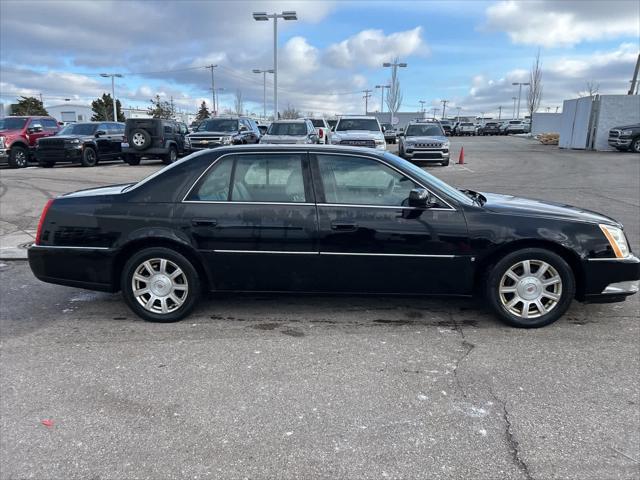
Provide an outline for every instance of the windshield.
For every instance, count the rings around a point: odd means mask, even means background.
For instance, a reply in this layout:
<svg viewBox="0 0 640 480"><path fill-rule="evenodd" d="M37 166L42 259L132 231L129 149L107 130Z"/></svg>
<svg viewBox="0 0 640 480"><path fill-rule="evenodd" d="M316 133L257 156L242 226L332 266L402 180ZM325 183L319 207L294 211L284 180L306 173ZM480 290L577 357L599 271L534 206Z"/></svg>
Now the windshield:
<svg viewBox="0 0 640 480"><path fill-rule="evenodd" d="M378 123L375 119L341 119L336 127L336 131L342 131L355 130L380 132L380 129Z"/></svg>
<svg viewBox="0 0 640 480"><path fill-rule="evenodd" d="M455 188L410 162L403 162L403 168L409 172L416 180L423 182L427 186L431 185L445 194L459 202L466 205L473 205L473 200L459 190ZM387 152L383 155L386 157L390 157L394 160L397 161L399 157Z"/></svg>
<svg viewBox="0 0 640 480"><path fill-rule="evenodd" d="M443 134L441 128L437 125L432 124L430 125L421 125L415 124L407 126L406 136L442 136Z"/></svg>
<svg viewBox="0 0 640 480"><path fill-rule="evenodd" d="M325 127L325 124L323 120L321 119L312 119L311 121L314 127Z"/></svg>
<svg viewBox="0 0 640 480"><path fill-rule="evenodd" d="M474 126L474 124L470 122L463 122L459 125L464 126Z"/></svg>
<svg viewBox="0 0 640 480"><path fill-rule="evenodd" d="M84 124L70 124L64 127L57 135L93 135L97 127L97 124L90 124L86 123Z"/></svg>
<svg viewBox="0 0 640 480"><path fill-rule="evenodd" d="M22 129L26 123L27 119L23 118L16 118L6 117L0 121L0 130L15 130Z"/></svg>
<svg viewBox="0 0 640 480"><path fill-rule="evenodd" d="M203 122L198 126L196 131L200 132L204 131L211 132L234 132L238 131L238 120L234 119L210 119Z"/></svg>
<svg viewBox="0 0 640 480"><path fill-rule="evenodd" d="M389 130L393 128L393 126L392 125L388 123L383 123L385 124L381 124L381 127L386 128L384 129Z"/></svg>
<svg viewBox="0 0 640 480"><path fill-rule="evenodd" d="M485 124L487 125L485 126L496 126L499 124L494 122L489 122Z"/></svg>
<svg viewBox="0 0 640 480"><path fill-rule="evenodd" d="M268 135L280 135L301 136L305 136L307 133L307 127L305 123L295 122L286 122L282 123L273 123L269 128L267 132Z"/></svg>

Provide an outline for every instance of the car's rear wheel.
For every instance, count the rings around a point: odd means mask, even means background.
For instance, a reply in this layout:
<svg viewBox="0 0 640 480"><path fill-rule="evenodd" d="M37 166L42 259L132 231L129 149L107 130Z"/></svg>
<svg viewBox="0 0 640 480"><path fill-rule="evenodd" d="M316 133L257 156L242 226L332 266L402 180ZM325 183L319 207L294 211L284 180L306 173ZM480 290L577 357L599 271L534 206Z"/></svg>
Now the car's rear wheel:
<svg viewBox="0 0 640 480"><path fill-rule="evenodd" d="M134 129L131 133L130 143L134 148L138 150L142 150L149 147L152 141L151 136L146 130L142 129Z"/></svg>
<svg viewBox="0 0 640 480"><path fill-rule="evenodd" d="M172 249L161 247L150 247L142 250L133 255L126 263L121 275L121 286L124 298L129 306L135 313L146 321L161 322L172 322L180 320L189 314L197 303L201 288L197 272L191 262L185 257Z"/></svg>
<svg viewBox="0 0 640 480"><path fill-rule="evenodd" d="M495 264L489 273L486 287L487 297L492 308L499 318L510 325L522 328L537 328L553 323L567 311L575 294L575 280L571 268L563 258L551 251L535 248L529 248L510 253Z"/></svg>
<svg viewBox="0 0 640 480"><path fill-rule="evenodd" d="M141 157L135 155L129 154L125 154L123 158L126 163L132 166L139 165L140 161L141 161Z"/></svg>
<svg viewBox="0 0 640 480"><path fill-rule="evenodd" d="M631 144L630 150L636 153L640 153L640 136L634 139Z"/></svg>
<svg viewBox="0 0 640 480"><path fill-rule="evenodd" d="M8 162L10 167L17 168L25 168L28 164L28 153L27 149L21 146L17 145L11 148L9 157Z"/></svg>
<svg viewBox="0 0 640 480"><path fill-rule="evenodd" d="M172 145L169 149L169 153L163 156L163 163L168 164L174 163L178 158L178 152L176 147Z"/></svg>
<svg viewBox="0 0 640 480"><path fill-rule="evenodd" d="M92 167L96 166L98 162L97 155L96 151L90 147L85 147L82 153L81 165L85 167Z"/></svg>

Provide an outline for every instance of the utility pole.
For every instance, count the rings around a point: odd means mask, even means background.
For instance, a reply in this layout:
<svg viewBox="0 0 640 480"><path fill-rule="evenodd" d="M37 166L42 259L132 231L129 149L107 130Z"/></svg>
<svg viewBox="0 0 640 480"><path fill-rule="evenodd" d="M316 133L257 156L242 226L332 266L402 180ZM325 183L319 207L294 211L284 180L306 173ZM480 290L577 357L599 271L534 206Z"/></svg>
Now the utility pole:
<svg viewBox="0 0 640 480"><path fill-rule="evenodd" d="M173 119L175 119L175 115L174 106L173 96L171 96L170 99L170 104L171 112Z"/></svg>
<svg viewBox="0 0 640 480"><path fill-rule="evenodd" d="M446 107L447 103L449 103L449 100L442 100L441 102L443 105L442 115L441 118L444 119L445 119L445 115Z"/></svg>
<svg viewBox="0 0 640 480"><path fill-rule="evenodd" d="M499 111L499 116L498 120L500 121L501 119L501 115L502 107L501 105L498 107Z"/></svg>
<svg viewBox="0 0 640 480"><path fill-rule="evenodd" d="M211 64L211 65L206 66L204 67L211 70L211 80L212 102L212 106L213 110L212 114L213 116L217 116L216 104L216 93L215 86L214 73L214 69L218 67L218 65Z"/></svg>
<svg viewBox="0 0 640 480"><path fill-rule="evenodd" d="M512 85L518 85L519 87L518 99L517 110L517 119L521 118L520 117L520 106L521 98L522 86L529 86L530 84L531 83L517 82L513 82Z"/></svg>
<svg viewBox="0 0 640 480"><path fill-rule="evenodd" d="M637 92L636 86L638 81L638 75L640 68L640 55L639 53L636 63L632 80L631 79L631 84L630 88L628 92L628 95L632 95Z"/></svg>
<svg viewBox="0 0 640 480"><path fill-rule="evenodd" d="M420 105L421 103L421 108L420 112L424 114L425 113L425 109L424 106L426 102L427 101L421 100L419 100Z"/></svg>
<svg viewBox="0 0 640 480"><path fill-rule="evenodd" d="M384 90L387 89L391 88L391 86L389 85L376 85L375 87L376 89L380 88L381 90L381 102L380 115L381 113L380 119L382 119L382 114L384 111Z"/></svg>
<svg viewBox="0 0 640 480"><path fill-rule="evenodd" d="M269 73L274 73L274 69L267 69L263 70L259 69L252 69L253 73L259 74L262 73L263 75L263 119L266 120L266 74Z"/></svg>
<svg viewBox="0 0 640 480"><path fill-rule="evenodd" d="M436 115L435 115L439 110L439 109L435 108L435 107L431 109L432 115L432 119L434 120L436 119Z"/></svg>
<svg viewBox="0 0 640 480"><path fill-rule="evenodd" d="M368 99L371 98L372 95L371 94L372 90L368 89L366 89L361 92L364 93L363 99L364 97L365 101L365 115L369 114L368 113Z"/></svg>
<svg viewBox="0 0 640 480"><path fill-rule="evenodd" d="M460 122L460 117L461 107L457 106L459 107L456 107L457 111L457 121Z"/></svg>

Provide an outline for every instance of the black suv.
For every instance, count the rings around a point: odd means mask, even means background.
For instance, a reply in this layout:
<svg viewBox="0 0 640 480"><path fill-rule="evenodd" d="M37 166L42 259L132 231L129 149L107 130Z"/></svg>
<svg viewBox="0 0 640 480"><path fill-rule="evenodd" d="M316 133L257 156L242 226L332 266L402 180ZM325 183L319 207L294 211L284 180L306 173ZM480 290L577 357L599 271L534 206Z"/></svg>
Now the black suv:
<svg viewBox="0 0 640 480"><path fill-rule="evenodd" d="M125 137L122 143L122 151L125 162L131 165L138 165L142 157L159 157L166 165L175 162L180 154L187 154L190 148L187 137L188 131L186 124L171 120L147 118L126 119L125 130Z"/></svg>
<svg viewBox="0 0 640 480"><path fill-rule="evenodd" d="M59 162L67 162L78 163L86 167L93 167L101 160L111 160L121 157L121 144L125 130L125 124L114 122L88 122L86 123L73 123L66 126L55 136L40 138L36 144L35 155L40 167L52 167Z"/></svg>
<svg viewBox="0 0 640 480"><path fill-rule="evenodd" d="M227 145L236 144L254 144L259 143L261 135L259 128L255 121L248 117L217 117L204 120L193 133L188 136L191 147L191 151L195 151Z"/></svg>

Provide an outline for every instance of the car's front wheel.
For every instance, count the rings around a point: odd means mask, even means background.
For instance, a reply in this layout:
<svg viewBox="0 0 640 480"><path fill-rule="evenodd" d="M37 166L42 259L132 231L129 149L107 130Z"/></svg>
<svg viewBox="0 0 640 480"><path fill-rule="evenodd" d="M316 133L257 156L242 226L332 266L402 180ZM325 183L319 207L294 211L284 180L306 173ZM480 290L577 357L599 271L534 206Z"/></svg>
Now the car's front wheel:
<svg viewBox="0 0 640 480"><path fill-rule="evenodd" d="M510 253L495 264L488 274L486 289L487 296L492 308L499 318L510 325L522 328L535 328L545 326L557 320L568 310L575 293L575 279L571 268L563 258L551 251L535 248L529 248Z"/></svg>
<svg viewBox="0 0 640 480"><path fill-rule="evenodd" d="M640 136L638 137L636 137L632 142L630 148L630 150L636 153L640 153Z"/></svg>
<svg viewBox="0 0 640 480"><path fill-rule="evenodd" d="M83 151L81 159L81 165L85 167L93 167L97 165L98 161L97 154L94 149L90 147L86 147Z"/></svg>
<svg viewBox="0 0 640 480"><path fill-rule="evenodd" d="M181 254L171 249L163 247L150 247L142 250L133 255L126 263L121 275L121 287L125 300L131 309L144 320L156 322L172 322L180 320L189 314L196 304L199 296L201 287L197 271L191 262Z"/></svg>
<svg viewBox="0 0 640 480"><path fill-rule="evenodd" d="M176 147L175 146L171 146L169 147L169 151L163 158L163 163L168 164L174 163L178 158L178 152Z"/></svg>
<svg viewBox="0 0 640 480"><path fill-rule="evenodd" d="M9 157L8 162L9 166L13 168L25 168L28 164L28 160L29 154L27 149L21 146L17 145L11 148Z"/></svg>

